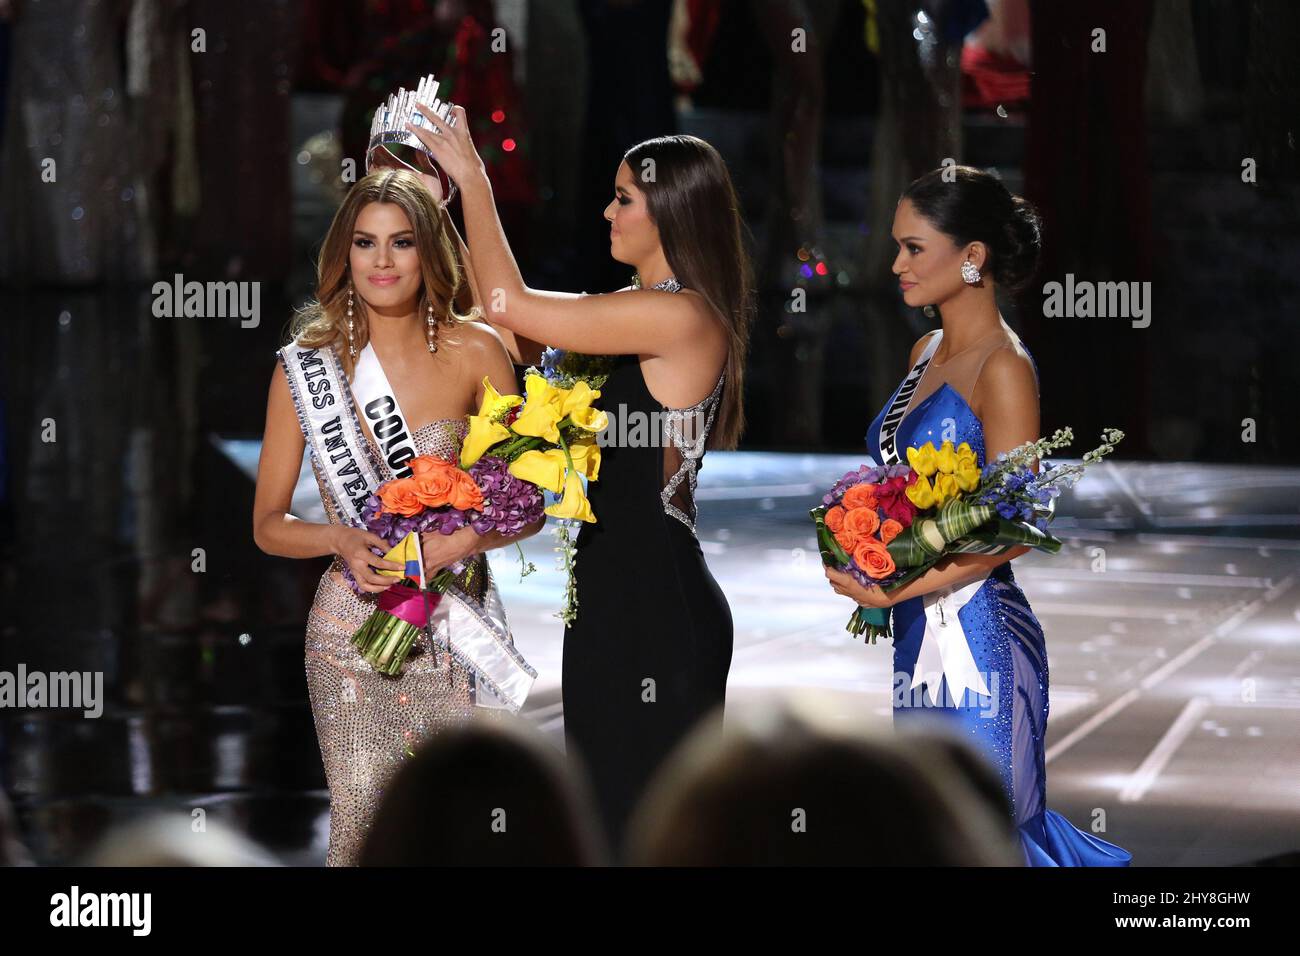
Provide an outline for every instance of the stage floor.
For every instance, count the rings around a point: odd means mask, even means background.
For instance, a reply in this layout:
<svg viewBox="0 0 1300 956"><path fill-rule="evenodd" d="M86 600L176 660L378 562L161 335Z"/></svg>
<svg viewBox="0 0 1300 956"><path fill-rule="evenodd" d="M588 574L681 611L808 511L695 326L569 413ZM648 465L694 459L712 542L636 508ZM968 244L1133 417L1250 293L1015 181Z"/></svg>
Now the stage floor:
<svg viewBox="0 0 1300 956"><path fill-rule="evenodd" d="M1085 830L1104 811L1105 838L1132 851L1135 865L1236 865L1300 848L1300 519L1300 470L1175 464L1105 463L1060 500L1056 530L1066 544L1054 558L1031 553L1014 561L1015 573L1045 629L1051 673L1047 804ZM708 562L731 604L736 635L727 702L758 704L789 692L816 695L844 726L889 730L892 644L866 645L843 630L852 605L831 591L822 573L807 511L836 478L862 461L857 456L736 452L709 454L700 475L700 539ZM538 570L521 581L514 548L490 555L518 647L540 674L524 714L562 748L561 625L556 615L563 585L549 528L523 545ZM260 794L275 806L229 813L264 832L270 819L302 819L275 849L291 862L322 864L328 825L327 791L307 789ZM248 802L250 793L214 787L210 793L177 798L121 795L102 813L117 816L150 804L186 806ZM213 439L213 446L250 479L255 472L259 442ZM305 470L294 514L311 521L323 518L314 482ZM309 719L296 715L296 749L308 764L315 744ZM22 818L32 826L50 817L37 799L19 802Z"/></svg>

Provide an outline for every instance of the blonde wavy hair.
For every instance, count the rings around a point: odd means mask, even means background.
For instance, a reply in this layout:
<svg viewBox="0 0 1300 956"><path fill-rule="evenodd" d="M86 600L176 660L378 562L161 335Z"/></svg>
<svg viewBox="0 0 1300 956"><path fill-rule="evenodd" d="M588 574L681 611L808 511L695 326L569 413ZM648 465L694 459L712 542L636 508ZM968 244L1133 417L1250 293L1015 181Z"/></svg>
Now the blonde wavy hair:
<svg viewBox="0 0 1300 956"><path fill-rule="evenodd" d="M350 378L354 364L349 352L347 333L347 293L350 281L349 260L356 222L361 211L372 202L386 202L398 205L410 221L423 274L416 314L423 319L431 302L436 320L434 342L439 346L458 343L458 338L439 335L441 328L453 330L462 324L480 320L482 311L473 306L473 296L453 242L448 215L416 173L407 170L382 168L367 175L351 188L337 211L325 237L317 261L317 284L314 298L295 312L290 333L292 340L304 347L333 347ZM354 340L358 352L369 342L369 317L363 298L354 294Z"/></svg>

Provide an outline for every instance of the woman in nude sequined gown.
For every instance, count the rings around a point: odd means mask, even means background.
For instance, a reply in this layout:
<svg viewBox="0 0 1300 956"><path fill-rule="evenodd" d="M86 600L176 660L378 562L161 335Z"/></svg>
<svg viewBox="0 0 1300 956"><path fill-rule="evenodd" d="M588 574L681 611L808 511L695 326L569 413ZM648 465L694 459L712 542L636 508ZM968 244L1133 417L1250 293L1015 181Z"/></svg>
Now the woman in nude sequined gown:
<svg viewBox="0 0 1300 956"><path fill-rule="evenodd" d="M288 346L272 376L254 510L254 536L261 550L286 557L311 558L331 553L334 560L322 576L307 621L305 668L312 711L330 793L331 819L327 865L354 864L387 780L424 739L461 721L509 712L480 684L480 676L450 652L432 645L427 630L417 641L399 677L382 676L361 658L349 639L374 609L376 595L394 582L373 569L399 566L376 556L370 546L388 551L385 541L357 526L331 489L315 454L310 458L330 523L308 523L288 513L305 446L306 403L317 397L316 384L301 389L288 375ZM316 299L295 321L293 346L313 348L346 377L339 380L342 427L353 427L379 482L394 478L394 470L355 405L348 382L355 376L353 351L372 345L402 411L412 424L411 435L418 455L453 456L465 434L465 416L479 407L485 375L500 393L519 391L508 354L495 330L458 312L454 303L465 290L447 216L422 178L407 171L381 170L358 181L339 209L321 250ZM450 535L424 534L422 544L427 574L460 561L466 566L453 587L458 599L478 617L505 619L485 553L507 542L495 532L480 536L467 526ZM357 594L343 576L347 568L363 593ZM541 520L518 535L525 538L541 528Z"/></svg>
<svg viewBox="0 0 1300 956"><path fill-rule="evenodd" d="M739 206L725 163L709 143L692 136L661 136L630 148L615 172L612 199L604 213L611 226L611 256L636 269L636 287L598 296L535 291L525 286L499 225L490 184L472 142L463 109L452 128L424 110L441 134L414 130L461 189L469 252L483 301L499 295L487 317L521 353L520 341L614 359L600 402L612 422L601 439L600 477L588 489L596 522L584 524L577 538L577 617L564 632L563 703L567 747L589 771L612 848L620 848L632 811L654 771L703 716L722 713L733 644L733 620L725 596L707 566L696 531L696 476L708 448L734 448L743 426L743 373L752 305L750 271L741 237Z"/></svg>

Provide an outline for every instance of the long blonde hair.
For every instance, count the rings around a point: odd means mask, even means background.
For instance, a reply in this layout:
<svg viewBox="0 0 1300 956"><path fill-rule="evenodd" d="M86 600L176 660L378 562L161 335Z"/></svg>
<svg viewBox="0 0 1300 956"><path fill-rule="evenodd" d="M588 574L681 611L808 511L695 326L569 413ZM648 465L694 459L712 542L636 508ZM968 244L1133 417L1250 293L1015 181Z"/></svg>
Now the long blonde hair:
<svg viewBox="0 0 1300 956"><path fill-rule="evenodd" d="M389 202L401 207L411 224L421 267L422 281L416 315L424 317L431 302L437 323L435 342L439 347L459 341L440 334L441 328L452 329L478 318L477 310L471 308L473 297L450 235L450 219L418 176L409 170L384 168L366 175L351 188L337 211L322 244L317 263L317 283L314 299L296 311L291 328L291 338L303 347L334 347L350 377L354 368L349 352L347 329L347 295L350 282L349 259L356 221L362 209L372 202ZM364 301L354 293L354 343L358 352L369 342L369 318Z"/></svg>

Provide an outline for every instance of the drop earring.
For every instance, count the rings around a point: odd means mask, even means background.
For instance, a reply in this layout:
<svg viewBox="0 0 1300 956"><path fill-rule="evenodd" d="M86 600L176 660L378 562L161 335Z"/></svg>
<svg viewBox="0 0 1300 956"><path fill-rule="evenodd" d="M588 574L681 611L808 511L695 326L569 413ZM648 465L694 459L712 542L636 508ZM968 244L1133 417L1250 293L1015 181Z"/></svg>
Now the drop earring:
<svg viewBox="0 0 1300 956"><path fill-rule="evenodd" d="M961 275L964 282L971 285L975 285L979 283L981 279L981 275L979 270L970 260L964 260L961 266Z"/></svg>
<svg viewBox="0 0 1300 956"><path fill-rule="evenodd" d="M348 292L347 315L347 332L350 356L355 361L357 354L354 337L354 324L353 317L354 313L353 288L349 283Z"/></svg>
<svg viewBox="0 0 1300 956"><path fill-rule="evenodd" d="M427 309L427 335L428 349L431 354L437 352L436 337L436 330L434 316L433 305L430 300Z"/></svg>

